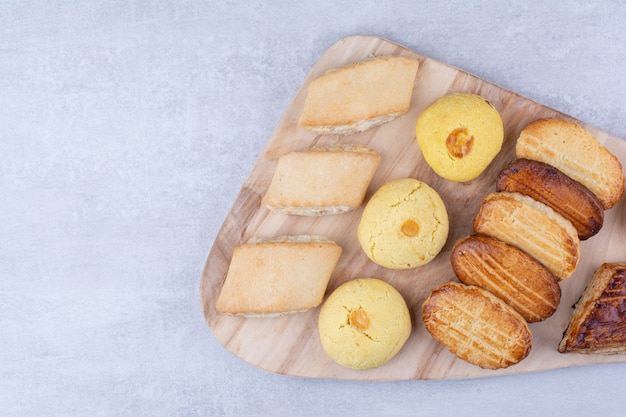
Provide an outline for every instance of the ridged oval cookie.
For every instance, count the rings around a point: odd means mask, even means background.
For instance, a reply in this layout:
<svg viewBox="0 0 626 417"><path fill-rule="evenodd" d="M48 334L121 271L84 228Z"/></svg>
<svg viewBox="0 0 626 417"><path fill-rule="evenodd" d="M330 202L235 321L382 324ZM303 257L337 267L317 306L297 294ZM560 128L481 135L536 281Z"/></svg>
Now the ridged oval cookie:
<svg viewBox="0 0 626 417"><path fill-rule="evenodd" d="M506 368L523 360L530 352L532 344L532 335L526 321L513 308L497 297L480 287L453 282L449 282L436 288L425 301L422 306L423 320L427 331L448 350L461 359L482 368L491 369Z"/></svg>
<svg viewBox="0 0 626 417"><path fill-rule="evenodd" d="M553 166L542 162L525 159L516 159L499 173L496 184L496 191L518 192L529 196L549 206L572 223L576 229L581 240L585 240L597 234L603 226L604 210L599 200L588 188L563 173Z"/></svg>
<svg viewBox="0 0 626 417"><path fill-rule="evenodd" d="M597 196L605 210L613 207L620 199L624 192L624 177L620 161L590 133L577 124L564 120L552 118L535 120L527 125L520 133L516 146L516 157L537 160L552 165L573 179L583 184Z"/></svg>
<svg viewBox="0 0 626 417"><path fill-rule="evenodd" d="M536 322L541 321L551 316L559 305L561 294L560 286L552 273L536 260L516 247L491 237L478 235L471 235L460 239L455 244L451 252L451 262L453 270L461 282L470 285L476 285L489 291L504 301L512 307L528 322Z"/></svg>
<svg viewBox="0 0 626 417"><path fill-rule="evenodd" d="M580 255L580 241L576 230L571 223L548 206L520 193L502 192L495 192L484 197L479 212L473 222L474 230L478 233L490 236L517 247L536 259L552 272L559 281L569 277L576 269Z"/></svg>

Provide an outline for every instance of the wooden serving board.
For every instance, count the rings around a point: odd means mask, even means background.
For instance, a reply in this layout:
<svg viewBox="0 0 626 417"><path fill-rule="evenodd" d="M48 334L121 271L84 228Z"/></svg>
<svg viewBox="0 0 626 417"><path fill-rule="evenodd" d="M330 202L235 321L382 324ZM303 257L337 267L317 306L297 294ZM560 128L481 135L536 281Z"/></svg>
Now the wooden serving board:
<svg viewBox="0 0 626 417"><path fill-rule="evenodd" d="M268 371L294 376L359 380L453 379L507 375L590 364L626 361L626 355L586 355L557 353L557 346L571 316L572 306L581 294L595 269L603 262L626 262L626 198L606 213L604 226L599 234L582 243L580 260L576 273L561 283L562 300L555 314L544 322L531 324L533 346L530 355L518 364L503 370L484 370L458 359L445 349L426 332L421 317L421 304L435 286L456 279L449 262L450 249L456 240L472 232L472 220L477 213L483 196L495 190L495 179L499 171L514 158L514 147L520 130L529 122L542 117L557 117L575 121L591 132L626 165L626 142L581 122L458 69L416 53L399 45L376 37L355 36L340 40L325 52L310 72L258 158L221 228L204 267L200 288L203 313L214 335L225 348L245 361ZM413 325L412 335L397 356L381 367L365 371L350 370L337 365L325 353L320 343L317 327L318 308L301 313L275 318L246 318L217 315L215 304L227 272L234 247L253 237L267 237L298 234L313 234L325 236L343 246L343 252L327 289L326 296L344 281L359 277L376 277L389 282L404 296L410 309ZM275 214L260 205L261 199L269 185L279 156L290 151L336 143L362 143L381 154L382 161L370 186L366 200L383 184L391 179L411 177L424 181L439 192L449 212L450 230L447 242L441 253L429 264L412 270L394 271L376 265L364 255L355 235L362 209L346 214L311 218ZM328 136L311 133L296 126L310 81L331 69L362 60L372 56L399 55L417 58L420 62L409 111L394 121L358 134L343 136ZM490 166L476 179L467 183L456 183L439 178L425 162L415 140L414 125L420 113L438 98L452 92L471 92L483 96L498 109L504 122L505 138L502 150Z"/></svg>

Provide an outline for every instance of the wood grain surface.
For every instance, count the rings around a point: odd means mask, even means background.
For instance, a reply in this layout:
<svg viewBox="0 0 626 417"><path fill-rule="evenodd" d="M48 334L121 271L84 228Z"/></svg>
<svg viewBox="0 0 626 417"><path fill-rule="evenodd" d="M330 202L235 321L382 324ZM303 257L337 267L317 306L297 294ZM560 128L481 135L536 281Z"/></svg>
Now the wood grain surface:
<svg viewBox="0 0 626 417"><path fill-rule="evenodd" d="M253 365L274 373L305 377L360 380L459 379L524 373L591 364L626 361L626 355L586 355L557 353L557 346L572 314L572 307L583 291L593 272L603 262L626 262L626 198L605 213L605 224L599 234L582 243L580 260L576 273L561 283L562 297L559 307L553 316L543 322L531 324L533 346L530 355L518 364L503 370L484 370L458 359L446 350L425 331L421 316L421 304L435 286L450 281L456 281L449 258L451 248L456 240L472 232L472 220L478 211L483 196L495 190L495 180L499 171L514 158L515 143L519 133L526 124L538 118L557 117L577 122L592 133L626 165L626 142L588 125L458 69L416 53L399 45L376 37L356 36L340 40L324 53L308 75L259 156L219 232L203 269L200 287L201 305L207 323L217 340L230 352ZM227 272L233 249L251 238L295 234L314 234L326 236L341 245L344 250L327 289L326 296L344 281L360 277L376 277L389 282L404 296L410 309L413 326L412 335L397 356L381 367L365 371L348 370L333 362L322 349L317 329L318 308L302 313L275 318L246 318L217 315L215 304ZM388 270L371 262L362 251L355 235L362 209L345 214L312 218L273 214L260 205L260 201L269 185L279 156L287 152L336 143L362 143L381 154L381 164L369 188L366 200L383 184L391 179L411 177L424 181L439 192L447 207L450 220L450 231L446 245L434 261L422 267L401 271ZM328 136L311 133L296 126L309 82L330 69L380 55L399 55L417 58L420 62L409 111L394 121L358 134L343 136ZM490 166L476 179L467 183L455 183L439 178L425 162L415 140L415 123L420 113L438 98L452 92L471 92L483 96L498 109L504 122L505 138L502 150Z"/></svg>

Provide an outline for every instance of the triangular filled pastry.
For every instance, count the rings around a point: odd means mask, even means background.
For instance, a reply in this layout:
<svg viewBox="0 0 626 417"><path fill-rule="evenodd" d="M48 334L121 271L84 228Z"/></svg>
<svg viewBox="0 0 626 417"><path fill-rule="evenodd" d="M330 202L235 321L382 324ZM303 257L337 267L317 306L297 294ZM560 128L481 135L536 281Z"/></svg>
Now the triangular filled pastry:
<svg viewBox="0 0 626 417"><path fill-rule="evenodd" d="M610 354L626 352L626 263L603 263L595 273L576 306L570 323L558 348L559 352L564 353L570 352L591 354L598 353Z"/></svg>

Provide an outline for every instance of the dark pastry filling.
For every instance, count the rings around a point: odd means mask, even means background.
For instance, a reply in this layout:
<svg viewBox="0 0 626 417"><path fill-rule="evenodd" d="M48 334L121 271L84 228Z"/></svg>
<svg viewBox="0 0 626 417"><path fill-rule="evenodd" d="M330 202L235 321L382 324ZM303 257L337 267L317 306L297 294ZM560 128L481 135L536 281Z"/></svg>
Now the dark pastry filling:
<svg viewBox="0 0 626 417"><path fill-rule="evenodd" d="M582 328L575 342L576 345L585 346L600 345L618 343L626 343L626 269L619 269L614 274L612 279L599 298L596 302L589 317Z"/></svg>

